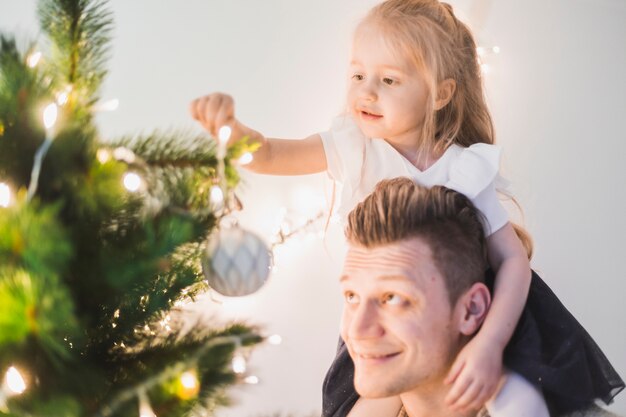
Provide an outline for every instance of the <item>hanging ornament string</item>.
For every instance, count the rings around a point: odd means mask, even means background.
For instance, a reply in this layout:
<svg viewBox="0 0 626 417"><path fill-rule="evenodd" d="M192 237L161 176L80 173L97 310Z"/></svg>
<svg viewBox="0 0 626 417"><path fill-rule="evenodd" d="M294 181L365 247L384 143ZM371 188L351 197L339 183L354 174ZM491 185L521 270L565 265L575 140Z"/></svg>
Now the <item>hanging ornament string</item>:
<svg viewBox="0 0 626 417"><path fill-rule="evenodd" d="M30 201L36 192L38 187L38 181L43 160L52 144L54 137L54 133L53 129L57 119L58 111L57 105L54 103L50 103L45 109L43 115L43 119L46 133L44 142L42 144L36 152L34 160L33 168L31 172L30 182L27 194L27 201Z"/></svg>

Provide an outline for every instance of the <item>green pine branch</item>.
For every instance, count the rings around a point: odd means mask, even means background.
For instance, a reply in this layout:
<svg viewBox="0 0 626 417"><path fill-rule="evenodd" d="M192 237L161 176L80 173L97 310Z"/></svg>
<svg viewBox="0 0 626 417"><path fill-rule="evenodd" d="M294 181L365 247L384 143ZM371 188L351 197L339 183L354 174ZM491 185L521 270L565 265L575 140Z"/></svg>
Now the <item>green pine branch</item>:
<svg viewBox="0 0 626 417"><path fill-rule="evenodd" d="M78 103L84 108L88 108L98 100L98 92L107 73L106 64L109 53L113 20L111 14L106 7L108 1L78 0L40 0L38 4L38 12L41 27L50 42L51 52L51 72L59 76L55 79L59 87L71 87L70 104Z"/></svg>

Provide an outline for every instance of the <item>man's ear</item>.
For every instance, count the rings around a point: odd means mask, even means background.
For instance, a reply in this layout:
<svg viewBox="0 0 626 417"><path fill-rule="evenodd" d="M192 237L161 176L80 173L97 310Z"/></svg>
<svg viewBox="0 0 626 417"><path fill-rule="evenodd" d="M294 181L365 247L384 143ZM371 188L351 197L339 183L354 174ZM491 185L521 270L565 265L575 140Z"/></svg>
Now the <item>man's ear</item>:
<svg viewBox="0 0 626 417"><path fill-rule="evenodd" d="M452 98L455 92L456 88L456 81L452 79L445 79L438 84L437 91L437 95L434 106L435 110L440 110L448 104Z"/></svg>
<svg viewBox="0 0 626 417"><path fill-rule="evenodd" d="M474 334L481 326L488 312L491 301L491 296L487 287L482 283L476 283L460 297L457 303L458 315L459 320L458 325L459 330L463 335L470 336Z"/></svg>

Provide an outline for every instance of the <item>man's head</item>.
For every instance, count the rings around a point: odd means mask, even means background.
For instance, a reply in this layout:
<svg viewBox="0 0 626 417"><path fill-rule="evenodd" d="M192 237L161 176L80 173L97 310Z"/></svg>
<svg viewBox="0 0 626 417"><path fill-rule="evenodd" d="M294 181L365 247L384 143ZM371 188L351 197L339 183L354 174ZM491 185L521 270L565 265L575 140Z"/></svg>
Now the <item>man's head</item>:
<svg viewBox="0 0 626 417"><path fill-rule="evenodd" d="M480 214L463 195L442 187L424 188L407 179L399 178L380 182L373 193L350 213L346 230L349 246L341 281L345 299L342 327L342 336L355 363L355 387L363 397L382 397L400 394L419 387L426 390L440 387L457 353L481 325L490 302L488 290L483 283L486 266L486 247Z"/></svg>

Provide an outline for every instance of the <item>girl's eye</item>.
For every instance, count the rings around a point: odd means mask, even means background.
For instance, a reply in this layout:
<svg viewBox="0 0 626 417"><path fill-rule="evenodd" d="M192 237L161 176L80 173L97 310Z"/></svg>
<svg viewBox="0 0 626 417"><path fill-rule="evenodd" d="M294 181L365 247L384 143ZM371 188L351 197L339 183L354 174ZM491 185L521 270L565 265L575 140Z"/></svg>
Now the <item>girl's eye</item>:
<svg viewBox="0 0 626 417"><path fill-rule="evenodd" d="M386 85L391 85L397 82L394 82L396 81L390 78L386 77L384 78L383 79L383 83L388 84Z"/></svg>
<svg viewBox="0 0 626 417"><path fill-rule="evenodd" d="M351 77L356 81L362 81L364 78L365 77L361 74L355 74Z"/></svg>
<svg viewBox="0 0 626 417"><path fill-rule="evenodd" d="M354 304L358 303L358 298L356 294L350 291L348 291L344 293L344 297L347 304Z"/></svg>
<svg viewBox="0 0 626 417"><path fill-rule="evenodd" d="M383 296L383 302L384 304L393 305L398 305L402 304L403 300L404 299L400 296L396 294L392 293L388 293Z"/></svg>

